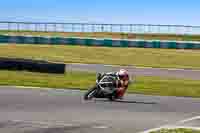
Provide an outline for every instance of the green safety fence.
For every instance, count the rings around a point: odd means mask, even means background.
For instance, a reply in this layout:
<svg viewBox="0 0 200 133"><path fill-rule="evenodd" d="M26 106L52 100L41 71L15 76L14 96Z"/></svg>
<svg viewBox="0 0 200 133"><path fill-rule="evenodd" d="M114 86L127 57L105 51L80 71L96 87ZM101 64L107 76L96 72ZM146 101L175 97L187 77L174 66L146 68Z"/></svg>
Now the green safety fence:
<svg viewBox="0 0 200 133"><path fill-rule="evenodd" d="M121 39L123 40L117 39L105 39L85 38L76 38L70 37L66 38L62 37L53 37L27 36L14 36L0 35L0 43L9 43L28 44L50 44L57 45L61 44L68 45L76 45L93 46L97 46L116 47L130 47L149 48L160 48L179 49L200 49L200 42L189 42L185 41L181 42L171 41L164 41L154 40L150 41L146 40L129 40Z"/></svg>
<svg viewBox="0 0 200 133"><path fill-rule="evenodd" d="M34 43L35 44L46 44L47 40L46 42L46 38L42 37L33 37Z"/></svg>
<svg viewBox="0 0 200 133"><path fill-rule="evenodd" d="M185 49L193 49L194 48L194 44L190 43L186 43L185 45Z"/></svg>
<svg viewBox="0 0 200 133"><path fill-rule="evenodd" d="M10 36L0 36L0 43L8 43L9 37Z"/></svg>
<svg viewBox="0 0 200 133"><path fill-rule="evenodd" d="M17 42L15 43L18 43L22 44L26 43L25 40L26 37L22 36L16 36L16 38Z"/></svg>
<svg viewBox="0 0 200 133"><path fill-rule="evenodd" d="M75 38L67 38L67 44L74 45L76 45L77 39Z"/></svg>
<svg viewBox="0 0 200 133"><path fill-rule="evenodd" d="M136 47L143 48L147 47L145 46L148 45L148 43L142 40L138 41L136 41Z"/></svg>
<svg viewBox="0 0 200 133"><path fill-rule="evenodd" d="M16 37L18 36L9 36L8 39L8 43L19 43L20 41L18 40L20 39Z"/></svg>
<svg viewBox="0 0 200 133"><path fill-rule="evenodd" d="M115 47L122 47L121 40L112 40L112 45L110 46Z"/></svg>
<svg viewBox="0 0 200 133"><path fill-rule="evenodd" d="M92 39L91 45L92 44L95 46L103 46L104 42L103 39Z"/></svg>
<svg viewBox="0 0 200 133"><path fill-rule="evenodd" d="M51 38L50 39L50 43L55 45L58 44L62 44L61 39L62 38L57 37L53 37Z"/></svg>
<svg viewBox="0 0 200 133"><path fill-rule="evenodd" d="M161 42L159 41L154 41L150 42L152 43L152 48L161 48Z"/></svg>
<svg viewBox="0 0 200 133"><path fill-rule="evenodd" d="M113 45L113 40L111 39L104 39L104 41L103 46L110 47L114 46Z"/></svg>
<svg viewBox="0 0 200 133"><path fill-rule="evenodd" d="M120 41L121 47L128 47L129 45L129 41L125 40L122 40Z"/></svg>
<svg viewBox="0 0 200 133"><path fill-rule="evenodd" d="M168 45L169 50L170 49L174 49L179 48L177 46L177 42L169 42Z"/></svg>
<svg viewBox="0 0 200 133"><path fill-rule="evenodd" d="M87 46L92 46L93 44L93 39L84 39L86 47Z"/></svg>
<svg viewBox="0 0 200 133"><path fill-rule="evenodd" d="M34 44L35 42L35 41L34 37L30 37L32 36L24 38L24 43L29 44Z"/></svg>

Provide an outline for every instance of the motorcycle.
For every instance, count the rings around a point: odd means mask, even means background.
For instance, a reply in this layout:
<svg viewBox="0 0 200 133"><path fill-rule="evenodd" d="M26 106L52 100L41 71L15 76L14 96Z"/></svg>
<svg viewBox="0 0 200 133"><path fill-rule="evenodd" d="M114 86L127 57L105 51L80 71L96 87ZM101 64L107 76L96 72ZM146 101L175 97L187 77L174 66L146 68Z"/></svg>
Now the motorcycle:
<svg viewBox="0 0 200 133"><path fill-rule="evenodd" d="M115 88L116 88L116 79L112 76L107 75L103 76L99 73L97 76L96 83L93 87L86 92L84 96L84 100L90 100L94 98L106 98L111 101L113 101L117 99L118 99L118 95L116 91L117 90L110 91L113 93L106 93L108 89Z"/></svg>

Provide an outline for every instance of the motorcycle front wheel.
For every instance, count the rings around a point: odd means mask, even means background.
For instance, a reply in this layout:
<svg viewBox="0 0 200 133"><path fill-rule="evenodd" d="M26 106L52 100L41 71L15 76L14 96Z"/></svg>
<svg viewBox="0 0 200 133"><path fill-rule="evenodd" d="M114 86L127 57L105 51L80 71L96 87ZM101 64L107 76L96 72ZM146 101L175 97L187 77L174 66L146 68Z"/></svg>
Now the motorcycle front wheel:
<svg viewBox="0 0 200 133"><path fill-rule="evenodd" d="M86 92L84 96L84 100L90 100L95 97L95 95L97 91L97 89L95 85L94 87L93 87Z"/></svg>

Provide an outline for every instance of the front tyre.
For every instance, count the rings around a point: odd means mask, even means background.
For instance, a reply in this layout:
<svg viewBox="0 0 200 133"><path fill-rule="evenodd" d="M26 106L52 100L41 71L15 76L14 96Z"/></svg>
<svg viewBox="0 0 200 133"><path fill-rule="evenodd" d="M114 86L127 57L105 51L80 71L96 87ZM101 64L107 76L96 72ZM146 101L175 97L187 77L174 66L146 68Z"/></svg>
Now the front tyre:
<svg viewBox="0 0 200 133"><path fill-rule="evenodd" d="M86 92L84 96L84 100L90 100L95 97L96 91L96 86L94 86L94 87L90 89L90 90Z"/></svg>

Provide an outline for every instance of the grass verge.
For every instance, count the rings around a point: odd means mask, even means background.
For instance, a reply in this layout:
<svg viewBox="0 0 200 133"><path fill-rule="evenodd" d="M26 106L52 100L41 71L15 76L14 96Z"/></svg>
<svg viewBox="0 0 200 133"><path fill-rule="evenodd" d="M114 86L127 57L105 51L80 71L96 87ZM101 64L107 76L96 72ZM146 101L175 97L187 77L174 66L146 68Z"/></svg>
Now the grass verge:
<svg viewBox="0 0 200 133"><path fill-rule="evenodd" d="M143 34L125 33L121 33L103 32L41 32L23 31L14 31L0 30L0 34L17 35L25 35L42 36L51 36L68 37L81 37L98 38L117 38L126 39L136 39L153 40L169 40L186 41L200 41L200 35L185 35L167 34Z"/></svg>
<svg viewBox="0 0 200 133"><path fill-rule="evenodd" d="M151 132L152 133L200 133L200 131L189 129L174 129L166 130L168 129L163 129L159 131Z"/></svg>
<svg viewBox="0 0 200 133"><path fill-rule="evenodd" d="M55 74L35 73L22 71L2 71L1 69L0 74L0 85L25 86L41 87L58 88L66 88L83 89L81 90L87 89L93 86L95 82L96 75L94 73L76 72L70 72L63 75ZM154 77L138 77L135 79L135 83L130 85L128 92L133 93L152 95L172 96L191 97L200 97L200 82L195 80L186 80L166 78Z"/></svg>
<svg viewBox="0 0 200 133"><path fill-rule="evenodd" d="M187 50L165 49L156 49L134 48L119 48L97 47L76 46L64 45L39 45L17 44L19 45L0 44L0 57L12 57L32 59L46 60L50 61L66 63L77 63L102 64L125 65L131 65L144 67L167 68L181 68L200 69L200 61L199 63L200 56L200 52L197 50Z"/></svg>

